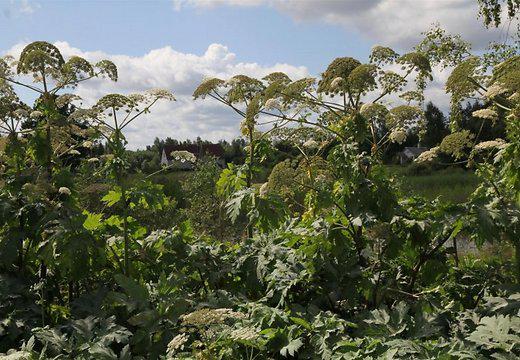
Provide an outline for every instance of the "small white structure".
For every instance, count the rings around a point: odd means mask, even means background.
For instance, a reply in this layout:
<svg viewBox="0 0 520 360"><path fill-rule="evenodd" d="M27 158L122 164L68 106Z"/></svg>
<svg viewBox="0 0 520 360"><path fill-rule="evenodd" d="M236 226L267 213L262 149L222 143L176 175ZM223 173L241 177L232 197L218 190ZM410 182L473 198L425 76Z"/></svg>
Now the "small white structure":
<svg viewBox="0 0 520 360"><path fill-rule="evenodd" d="M170 155L174 152L186 151L194 155L198 159L205 157L212 157L221 166L225 166L224 150L220 144L188 144L184 145L173 145L164 147L161 154L161 166L171 166L180 169L189 170L194 168L194 163L187 161L183 162L175 159Z"/></svg>
<svg viewBox="0 0 520 360"><path fill-rule="evenodd" d="M399 162L401 165L412 162L415 159L422 153L428 150L428 148L424 147L405 147L403 151L402 151L398 154Z"/></svg>

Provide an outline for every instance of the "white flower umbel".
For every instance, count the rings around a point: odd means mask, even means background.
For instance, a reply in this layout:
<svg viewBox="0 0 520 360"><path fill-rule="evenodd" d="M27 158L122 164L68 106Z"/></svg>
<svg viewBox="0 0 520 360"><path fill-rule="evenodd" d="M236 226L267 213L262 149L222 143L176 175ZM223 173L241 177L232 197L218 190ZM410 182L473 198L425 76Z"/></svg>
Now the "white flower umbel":
<svg viewBox="0 0 520 360"><path fill-rule="evenodd" d="M92 148L93 144L91 141L85 141L82 143L82 147L87 148Z"/></svg>
<svg viewBox="0 0 520 360"><path fill-rule="evenodd" d="M407 132L404 129L400 128L394 128L390 134L389 139L394 143L403 144L406 140L407 136Z"/></svg>
<svg viewBox="0 0 520 360"><path fill-rule="evenodd" d="M498 139L487 141L485 141L480 143L475 146L475 150L480 151L486 150L497 149L501 148L507 143L502 139L496 138Z"/></svg>
<svg viewBox="0 0 520 360"><path fill-rule="evenodd" d="M494 99L494 98L507 92L507 89L498 84L493 84L495 85L491 85L484 94L485 97L489 99Z"/></svg>
<svg viewBox="0 0 520 360"><path fill-rule="evenodd" d="M240 341L251 341L255 340L259 337L258 333L255 328L249 327L246 327L242 328L233 330L230 334L230 336L233 340Z"/></svg>
<svg viewBox="0 0 520 360"><path fill-rule="evenodd" d="M43 117L43 113L41 111L35 110L37 111L32 111L30 114L30 118L37 119Z"/></svg>
<svg viewBox="0 0 520 360"><path fill-rule="evenodd" d="M415 159L416 164L417 163L430 163L435 161L438 157L439 147L434 147L429 150L422 153Z"/></svg>
<svg viewBox="0 0 520 360"><path fill-rule="evenodd" d="M331 89L333 90L337 89L341 86L344 81L344 79L340 77L337 77L333 79L330 85Z"/></svg>
<svg viewBox="0 0 520 360"><path fill-rule="evenodd" d="M59 194L69 196L71 195L71 190L67 187L60 187L58 191Z"/></svg>
<svg viewBox="0 0 520 360"><path fill-rule="evenodd" d="M184 345L188 340L188 335L183 333L178 335L177 335L168 343L167 348L169 353L174 353L179 350L183 350L184 346Z"/></svg>
<svg viewBox="0 0 520 360"><path fill-rule="evenodd" d="M259 193L260 197L265 197L267 196L269 191L268 187L268 183L266 182L264 183L263 183L259 190Z"/></svg>
<svg viewBox="0 0 520 360"><path fill-rule="evenodd" d="M79 155L81 154L78 150L74 149L71 150L70 151L69 149L68 154L73 155Z"/></svg>
<svg viewBox="0 0 520 360"><path fill-rule="evenodd" d="M520 93L518 92L513 93L510 97L509 95L508 100L515 102L520 101Z"/></svg>
<svg viewBox="0 0 520 360"><path fill-rule="evenodd" d="M23 109L17 109L14 111L14 115L17 117L25 117L29 116L29 112L28 114L27 110Z"/></svg>
<svg viewBox="0 0 520 360"><path fill-rule="evenodd" d="M182 163L187 162L195 163L197 159L195 155L188 151L182 150L180 151L172 151L170 155L174 160L182 162Z"/></svg>
<svg viewBox="0 0 520 360"><path fill-rule="evenodd" d="M55 103L58 108L62 108L71 103L72 101L81 99L78 95L72 94L64 94L57 97Z"/></svg>
<svg viewBox="0 0 520 360"><path fill-rule="evenodd" d="M226 308L212 309L206 308L202 308L204 309L197 310L191 313L187 314L182 317L182 323L185 325L189 325L202 326L214 324L219 324L223 323L226 319L243 319L246 315L242 313L233 311L232 309Z"/></svg>
<svg viewBox="0 0 520 360"><path fill-rule="evenodd" d="M86 161L89 163L98 163L100 161L99 158L95 157L91 158L90 158Z"/></svg>
<svg viewBox="0 0 520 360"><path fill-rule="evenodd" d="M477 110L472 113L472 116L479 118L490 120L494 120L498 118L498 115L494 110L490 109L479 109L481 110Z"/></svg>
<svg viewBox="0 0 520 360"><path fill-rule="evenodd" d="M279 103L276 99L270 98L265 103L265 108L268 109L280 109L281 107Z"/></svg>
<svg viewBox="0 0 520 360"><path fill-rule="evenodd" d="M309 139L303 143L303 147L310 150L314 150L318 148L320 144L313 139Z"/></svg>

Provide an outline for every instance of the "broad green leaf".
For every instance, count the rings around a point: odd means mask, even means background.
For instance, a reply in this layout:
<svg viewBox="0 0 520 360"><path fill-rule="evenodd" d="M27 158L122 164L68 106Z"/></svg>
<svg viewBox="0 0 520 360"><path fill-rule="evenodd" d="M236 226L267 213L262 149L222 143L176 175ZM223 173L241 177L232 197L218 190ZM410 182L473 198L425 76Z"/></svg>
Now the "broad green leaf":
<svg viewBox="0 0 520 360"><path fill-rule="evenodd" d="M111 207L112 206L121 200L122 194L119 190L115 191L116 190L110 190L101 200L107 204L107 206Z"/></svg>
<svg viewBox="0 0 520 360"><path fill-rule="evenodd" d="M103 214L101 214L91 213L85 210L83 213L87 216L83 224L83 227L87 230L93 231L98 229L102 227L104 225L103 224L102 220Z"/></svg>
<svg viewBox="0 0 520 360"><path fill-rule="evenodd" d="M285 357L287 357L287 355L294 356L299 349L303 346L303 342L300 337L295 339L292 339L289 343L280 350L280 354Z"/></svg>

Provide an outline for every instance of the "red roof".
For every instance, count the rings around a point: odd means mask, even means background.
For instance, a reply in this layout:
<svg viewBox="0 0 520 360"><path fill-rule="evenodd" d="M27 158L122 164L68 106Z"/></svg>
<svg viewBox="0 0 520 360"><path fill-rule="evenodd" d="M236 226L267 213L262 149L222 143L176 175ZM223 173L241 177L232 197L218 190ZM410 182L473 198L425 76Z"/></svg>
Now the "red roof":
<svg viewBox="0 0 520 360"><path fill-rule="evenodd" d="M224 156L225 153L223 147L219 144L188 144L186 145L169 145L164 147L167 159L171 161L171 153L175 151L187 151L193 154L198 158L202 156L211 156L220 158Z"/></svg>

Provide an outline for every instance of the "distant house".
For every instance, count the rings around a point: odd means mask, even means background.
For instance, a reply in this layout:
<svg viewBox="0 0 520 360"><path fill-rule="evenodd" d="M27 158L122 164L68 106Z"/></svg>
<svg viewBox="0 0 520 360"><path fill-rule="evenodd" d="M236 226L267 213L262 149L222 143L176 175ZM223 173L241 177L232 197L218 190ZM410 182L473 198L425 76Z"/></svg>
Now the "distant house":
<svg viewBox="0 0 520 360"><path fill-rule="evenodd" d="M219 144L187 144L185 145L170 145L164 146L161 156L161 165L166 166L177 165L176 167L180 169L191 169L195 166L188 162L182 162L174 159L171 154L176 151L186 151L192 153L198 159L206 157L214 158L218 165L225 167L225 161L224 157L225 153L223 147Z"/></svg>
<svg viewBox="0 0 520 360"><path fill-rule="evenodd" d="M426 147L405 147L403 151L401 151L398 155L399 162L401 165L412 162L415 159L422 153L428 150L428 148Z"/></svg>

